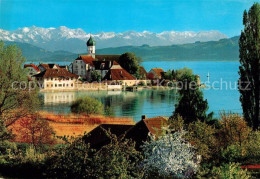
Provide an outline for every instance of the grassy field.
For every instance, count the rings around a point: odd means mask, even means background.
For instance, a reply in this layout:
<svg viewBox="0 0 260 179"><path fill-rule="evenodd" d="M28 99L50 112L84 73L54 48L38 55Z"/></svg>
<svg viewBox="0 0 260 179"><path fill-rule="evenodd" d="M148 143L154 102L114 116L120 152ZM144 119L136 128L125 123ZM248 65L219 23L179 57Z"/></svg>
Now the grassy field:
<svg viewBox="0 0 260 179"><path fill-rule="evenodd" d="M47 121L50 127L52 127L54 132L56 136L78 136L83 135L89 132L101 124L135 124L134 120L132 118L122 117L111 117L101 116L89 115L91 116L83 115L77 115L71 114L65 115L43 112L39 112L38 117L39 119ZM26 117L28 118L23 118L19 119L12 125L9 128L15 135L14 141L20 142L24 142L22 141L16 141L21 138L18 136L23 134L21 134L25 131L21 125L22 123L24 127L24 125L30 118L30 116ZM30 128L32 124L28 122L28 129L30 130Z"/></svg>

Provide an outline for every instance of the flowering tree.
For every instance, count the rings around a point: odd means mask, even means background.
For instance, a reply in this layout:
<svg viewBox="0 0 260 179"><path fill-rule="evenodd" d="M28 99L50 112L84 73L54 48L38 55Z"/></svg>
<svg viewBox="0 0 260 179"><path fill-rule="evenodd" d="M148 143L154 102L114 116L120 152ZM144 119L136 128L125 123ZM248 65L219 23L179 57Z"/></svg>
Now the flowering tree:
<svg viewBox="0 0 260 179"><path fill-rule="evenodd" d="M165 134L160 136L156 138L155 136L150 135L151 140L143 145L144 154L145 158L143 162L143 166L145 171L147 175L156 174L165 177L188 177L192 175L197 171L198 167L198 162L194 161L196 156L191 145L184 140L183 136L185 135L185 131L183 130L175 132L174 133L167 127L165 130Z"/></svg>

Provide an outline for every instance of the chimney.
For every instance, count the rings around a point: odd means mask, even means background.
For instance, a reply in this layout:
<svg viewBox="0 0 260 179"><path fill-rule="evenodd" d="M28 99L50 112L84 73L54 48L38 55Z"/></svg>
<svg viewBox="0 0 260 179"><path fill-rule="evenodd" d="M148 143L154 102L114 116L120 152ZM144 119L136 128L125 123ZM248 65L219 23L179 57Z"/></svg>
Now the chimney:
<svg viewBox="0 0 260 179"><path fill-rule="evenodd" d="M147 118L147 115L142 115L141 119L143 120Z"/></svg>

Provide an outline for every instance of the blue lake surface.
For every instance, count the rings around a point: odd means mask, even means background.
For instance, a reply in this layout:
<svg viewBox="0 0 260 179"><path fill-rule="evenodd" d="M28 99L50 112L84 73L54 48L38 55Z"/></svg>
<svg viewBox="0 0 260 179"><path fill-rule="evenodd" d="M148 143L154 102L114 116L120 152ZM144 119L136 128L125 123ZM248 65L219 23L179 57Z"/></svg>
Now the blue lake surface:
<svg viewBox="0 0 260 179"><path fill-rule="evenodd" d="M141 90L143 91L131 92L105 91L66 92L61 93L57 92L52 93L50 92L41 94L44 100L44 104L41 109L58 113L66 113L70 112L70 104L77 98L83 96L91 96L96 98L102 102L106 106L110 106L115 112L116 116L126 116L133 117L135 121L140 121L141 115L145 114L149 117L160 116L170 116L174 110L174 106L176 102L176 92L173 90ZM202 89L205 97L208 101L209 105L209 112L213 111L216 118L222 110L235 112L241 114L243 113L239 99L239 93L237 89L237 82L239 77L238 73L239 61L233 61L178 61L168 62L164 61L153 61L151 62L143 62L143 65L148 72L152 68L163 68L165 71L169 69L178 69L186 67L193 69L193 73L200 75L201 83L206 83L209 88ZM209 73L209 79L207 76Z"/></svg>

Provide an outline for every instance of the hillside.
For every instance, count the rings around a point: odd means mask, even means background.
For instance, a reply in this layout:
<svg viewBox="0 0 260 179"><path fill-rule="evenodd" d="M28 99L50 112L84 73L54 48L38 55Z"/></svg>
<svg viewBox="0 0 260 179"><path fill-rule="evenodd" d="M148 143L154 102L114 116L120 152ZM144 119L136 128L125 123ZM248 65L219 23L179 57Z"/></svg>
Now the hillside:
<svg viewBox="0 0 260 179"><path fill-rule="evenodd" d="M147 45L139 46L129 46L113 48L98 49L96 53L99 54L121 54L125 52L134 52L137 56L141 56L144 61L153 61L162 60L166 61L193 60L238 60L239 56L239 50L238 43L239 37L238 36L228 39L222 39L218 41L201 42L197 42L188 44L181 45L163 46L151 47Z"/></svg>
<svg viewBox="0 0 260 179"><path fill-rule="evenodd" d="M134 52L138 56L142 57L143 61L173 61L188 60L192 61L199 60L238 60L239 56L239 49L238 44L239 36L228 39L222 39L218 41L201 42L197 42L188 44L181 45L161 46L151 46L147 45L137 46L127 46L111 48L97 49L95 54L121 54L127 52ZM5 42L8 44L12 44L16 43L22 50L24 55L28 61L33 61L52 62L58 61L69 62L75 59L79 55L70 52L64 51L56 51L52 52L26 43L14 42ZM81 53L85 55L85 52Z"/></svg>
<svg viewBox="0 0 260 179"><path fill-rule="evenodd" d="M15 42L5 41L4 43L8 45L11 44L15 44L19 47L21 48L24 57L25 56L28 62L29 61L40 61L44 62L57 61L71 61L71 60L76 58L77 56L77 54L65 51L56 51L52 52L35 46L27 43Z"/></svg>

